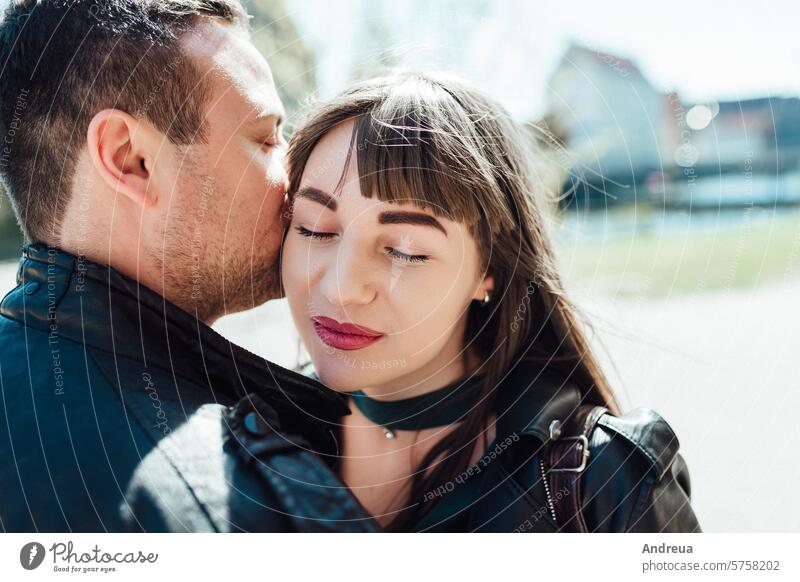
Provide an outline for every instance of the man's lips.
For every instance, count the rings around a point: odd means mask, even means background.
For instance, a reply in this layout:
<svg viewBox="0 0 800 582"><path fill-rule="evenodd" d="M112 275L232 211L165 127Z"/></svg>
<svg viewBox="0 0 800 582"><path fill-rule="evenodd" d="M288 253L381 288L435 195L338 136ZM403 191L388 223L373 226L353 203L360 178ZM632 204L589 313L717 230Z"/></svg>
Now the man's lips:
<svg viewBox="0 0 800 582"><path fill-rule="evenodd" d="M349 323L342 323L330 318L321 316L312 317L315 331L322 341L327 345L334 348L344 350L358 350L373 344L383 338L384 334L360 325Z"/></svg>

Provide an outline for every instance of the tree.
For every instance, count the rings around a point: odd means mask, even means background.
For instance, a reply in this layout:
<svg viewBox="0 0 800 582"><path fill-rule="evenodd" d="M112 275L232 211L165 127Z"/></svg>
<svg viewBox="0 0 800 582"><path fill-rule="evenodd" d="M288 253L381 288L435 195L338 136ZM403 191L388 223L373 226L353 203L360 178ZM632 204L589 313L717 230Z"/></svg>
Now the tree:
<svg viewBox="0 0 800 582"><path fill-rule="evenodd" d="M290 117L316 89L316 59L299 34L288 14L282 0L248 0L243 3L252 17L253 42L270 64L279 94Z"/></svg>

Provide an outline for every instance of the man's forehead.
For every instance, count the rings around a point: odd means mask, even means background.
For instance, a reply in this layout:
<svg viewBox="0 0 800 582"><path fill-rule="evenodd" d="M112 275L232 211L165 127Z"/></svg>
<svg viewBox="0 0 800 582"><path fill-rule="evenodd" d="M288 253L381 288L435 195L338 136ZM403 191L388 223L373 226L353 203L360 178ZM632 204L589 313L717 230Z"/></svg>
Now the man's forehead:
<svg viewBox="0 0 800 582"><path fill-rule="evenodd" d="M247 32L233 25L208 21L201 24L181 38L187 54L195 60L201 75L211 77L223 85L233 85L252 108L252 117L283 116L283 108L275 88L270 68L265 60L252 43Z"/></svg>

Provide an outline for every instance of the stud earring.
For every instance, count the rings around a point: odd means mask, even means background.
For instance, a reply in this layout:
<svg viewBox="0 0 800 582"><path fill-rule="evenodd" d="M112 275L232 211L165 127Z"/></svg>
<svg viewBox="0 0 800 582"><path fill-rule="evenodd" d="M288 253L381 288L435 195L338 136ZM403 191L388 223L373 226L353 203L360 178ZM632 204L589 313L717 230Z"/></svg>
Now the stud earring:
<svg viewBox="0 0 800 582"><path fill-rule="evenodd" d="M487 291L483 300L482 303L484 306L489 304L491 300L491 294Z"/></svg>

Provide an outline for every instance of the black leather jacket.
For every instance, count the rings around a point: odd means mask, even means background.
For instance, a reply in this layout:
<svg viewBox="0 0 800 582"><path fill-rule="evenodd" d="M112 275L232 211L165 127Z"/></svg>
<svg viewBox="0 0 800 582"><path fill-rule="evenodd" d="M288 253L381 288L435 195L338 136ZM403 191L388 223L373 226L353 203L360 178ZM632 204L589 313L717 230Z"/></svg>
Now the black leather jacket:
<svg viewBox="0 0 800 582"><path fill-rule="evenodd" d="M347 412L341 397L316 382L272 364L236 346L150 290L111 269L41 245L26 246L17 277L18 285L0 303L0 529L11 532L168 531L375 531L375 523L316 453L331 453L335 445L325 425Z"/></svg>
<svg viewBox="0 0 800 582"><path fill-rule="evenodd" d="M547 455L551 444L549 426L553 420L565 421L583 402L578 386L534 365L520 363L505 379L498 392L496 438L487 447L487 453L471 473L458 476L462 484L474 479L472 496L475 500L457 514L440 519L441 512L432 511L416 529L420 531L543 532L557 532L564 524L557 524L552 511L553 496L565 493L545 487L540 459ZM668 423L654 411L646 408L638 408L618 417L608 414L601 417L589 443L589 460L581 478L581 503L583 515L589 532L700 532L701 528L690 504L691 489L688 468L679 452L679 441ZM451 493L455 494L459 491L454 482Z"/></svg>
<svg viewBox="0 0 800 582"><path fill-rule="evenodd" d="M330 469L337 455L334 427L347 411L346 400L318 383L267 362L234 345L148 289L110 269L40 245L26 247L16 286L0 304L0 528L6 531L374 531L378 527ZM701 531L691 507L689 473L678 451L678 441L668 424L651 410L639 409L622 417L603 416L590 444L590 460L582 481L582 510L591 531L622 532ZM520 364L505 380L498 404L497 438L489 450L497 452L475 477L481 499L451 519L423 524L423 531L556 531L538 461L547 449L549 422L565 418L581 403L578 388Z"/></svg>

